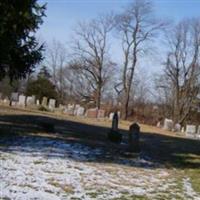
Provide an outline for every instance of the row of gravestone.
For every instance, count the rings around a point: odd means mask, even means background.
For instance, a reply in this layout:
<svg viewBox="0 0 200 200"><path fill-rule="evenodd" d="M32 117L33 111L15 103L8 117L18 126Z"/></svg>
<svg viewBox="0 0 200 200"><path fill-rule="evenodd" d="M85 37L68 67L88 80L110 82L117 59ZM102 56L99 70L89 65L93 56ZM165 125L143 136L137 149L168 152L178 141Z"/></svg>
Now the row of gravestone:
<svg viewBox="0 0 200 200"><path fill-rule="evenodd" d="M17 93L11 93L10 100L10 105L13 106L19 106L23 107L27 106L31 106L35 105L38 106L42 105L43 106L53 110L55 108L56 104L56 100L54 99L49 99L49 101L47 97L43 97L42 100L41 104L40 103L40 102L34 95L30 96L20 95Z"/></svg>
<svg viewBox="0 0 200 200"><path fill-rule="evenodd" d="M62 105L59 106L62 111L63 109L63 113L71 115L80 116L85 116L89 118L105 118L106 116L106 111L102 109L94 108L92 108L85 110L86 109L78 104L68 104L66 107ZM112 120L114 115L114 112L111 112L109 115L109 119ZM120 119L120 112L118 112L118 116Z"/></svg>
<svg viewBox="0 0 200 200"><path fill-rule="evenodd" d="M175 125L173 121L174 120L168 119L166 118L164 121L163 129L166 130L170 131L179 132L185 133L190 136L191 135L195 136L200 137L200 124L199 126L193 125L186 125L185 129L184 127L181 127L181 125L177 123ZM160 122L156 125L159 127L161 126Z"/></svg>

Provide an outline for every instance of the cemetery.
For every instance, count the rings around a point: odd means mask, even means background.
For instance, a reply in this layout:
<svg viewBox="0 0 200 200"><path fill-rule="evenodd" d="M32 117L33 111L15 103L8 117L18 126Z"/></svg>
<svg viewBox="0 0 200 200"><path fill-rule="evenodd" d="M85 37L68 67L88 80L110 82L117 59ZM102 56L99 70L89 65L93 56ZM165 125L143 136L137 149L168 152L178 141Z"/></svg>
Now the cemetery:
<svg viewBox="0 0 200 200"><path fill-rule="evenodd" d="M153 0L109 0L104 1L98 0L73 1L67 0L24 0L6 1L0 0L0 188L0 200L200 200L200 19L199 15L200 1L192 0L188 1L170 0L161 1Z"/></svg>

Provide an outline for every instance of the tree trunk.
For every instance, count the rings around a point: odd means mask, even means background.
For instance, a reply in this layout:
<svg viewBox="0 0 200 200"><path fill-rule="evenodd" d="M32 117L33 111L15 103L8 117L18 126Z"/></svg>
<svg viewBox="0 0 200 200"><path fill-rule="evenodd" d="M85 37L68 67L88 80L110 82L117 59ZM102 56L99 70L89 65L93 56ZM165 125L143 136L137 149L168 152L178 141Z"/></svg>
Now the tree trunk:
<svg viewBox="0 0 200 200"><path fill-rule="evenodd" d="M101 87L102 86L98 85L96 99L96 106L99 110L101 106Z"/></svg>
<svg viewBox="0 0 200 200"><path fill-rule="evenodd" d="M123 107L123 112L124 112L123 116L123 120L127 120L128 116L128 112L129 102L129 98L130 96L128 91L127 94L126 93Z"/></svg>

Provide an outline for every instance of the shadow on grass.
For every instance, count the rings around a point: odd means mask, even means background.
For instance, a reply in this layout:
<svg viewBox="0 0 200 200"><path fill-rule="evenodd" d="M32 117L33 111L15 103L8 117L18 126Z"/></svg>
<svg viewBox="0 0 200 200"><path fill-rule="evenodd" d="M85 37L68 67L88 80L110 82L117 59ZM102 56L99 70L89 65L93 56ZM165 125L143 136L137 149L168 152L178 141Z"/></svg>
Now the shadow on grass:
<svg viewBox="0 0 200 200"><path fill-rule="evenodd" d="M124 152L126 151L127 145L127 131L121 130L123 137L123 144L119 145L111 143L107 140L107 134L110 129L107 128L84 124L67 120L61 120L49 117L37 115L0 115L0 151L16 151L36 153L42 153L50 158L63 157L67 156L76 160L106 163L104 162L122 164L133 166L142 167L148 167L147 163L138 165L130 158L125 158ZM141 133L141 157L146 159L150 158L150 160L163 164L167 164L170 167L175 167L185 169L189 168L192 169L200 168L200 141L196 141L194 140L149 133ZM49 148L53 148L55 151L48 155ZM154 165L154 167L160 167L160 165ZM75 151L77 155L73 155ZM96 152L93 154L90 152Z"/></svg>

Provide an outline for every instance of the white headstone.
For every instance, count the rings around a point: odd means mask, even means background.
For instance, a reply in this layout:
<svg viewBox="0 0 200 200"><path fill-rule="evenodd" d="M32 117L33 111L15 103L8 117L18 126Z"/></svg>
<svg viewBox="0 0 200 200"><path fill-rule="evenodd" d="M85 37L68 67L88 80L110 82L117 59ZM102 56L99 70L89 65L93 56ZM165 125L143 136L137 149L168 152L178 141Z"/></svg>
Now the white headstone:
<svg viewBox="0 0 200 200"><path fill-rule="evenodd" d="M40 102L37 98L36 103L36 105L39 106L40 104Z"/></svg>
<svg viewBox="0 0 200 200"><path fill-rule="evenodd" d="M47 97L43 97L42 100L42 106L46 107L47 105Z"/></svg>
<svg viewBox="0 0 200 200"><path fill-rule="evenodd" d="M74 104L68 104L67 109L64 110L64 113L66 113L70 115L73 115L74 113Z"/></svg>
<svg viewBox="0 0 200 200"><path fill-rule="evenodd" d="M18 101L19 95L17 94L19 93L13 92L15 93L11 93L11 101L19 102Z"/></svg>
<svg viewBox="0 0 200 200"><path fill-rule="evenodd" d="M109 120L112 120L114 115L114 112L111 112L109 115Z"/></svg>
<svg viewBox="0 0 200 200"><path fill-rule="evenodd" d="M197 134L197 138L200 139L200 124L198 127Z"/></svg>
<svg viewBox="0 0 200 200"><path fill-rule="evenodd" d="M120 111L117 112L118 116L118 119L120 119L121 113Z"/></svg>
<svg viewBox="0 0 200 200"><path fill-rule="evenodd" d="M76 104L74 108L74 115L77 115L77 111L80 106L79 104Z"/></svg>
<svg viewBox="0 0 200 200"><path fill-rule="evenodd" d="M22 95L19 95L19 99L18 104L20 106L25 106L26 102L26 96Z"/></svg>
<svg viewBox="0 0 200 200"><path fill-rule="evenodd" d="M84 111L85 111L84 107L82 107L80 106L77 110L77 111L76 115L79 116L83 116L84 115Z"/></svg>
<svg viewBox="0 0 200 200"><path fill-rule="evenodd" d="M35 104L36 100L36 96L34 95L32 95L32 104Z"/></svg>
<svg viewBox="0 0 200 200"><path fill-rule="evenodd" d="M32 96L27 96L26 101L26 105L28 106L33 104Z"/></svg>
<svg viewBox="0 0 200 200"><path fill-rule="evenodd" d="M200 126L199 124L197 134L199 134L200 136Z"/></svg>
<svg viewBox="0 0 200 200"><path fill-rule="evenodd" d="M49 99L49 104L48 105L50 109L54 109L55 108L56 100L54 99Z"/></svg>
<svg viewBox="0 0 200 200"><path fill-rule="evenodd" d="M161 128L161 123L162 122L158 121L156 126L159 128Z"/></svg>
<svg viewBox="0 0 200 200"><path fill-rule="evenodd" d="M180 132L181 130L181 126L178 122L176 125L175 123L174 129L176 132Z"/></svg>
<svg viewBox="0 0 200 200"><path fill-rule="evenodd" d="M196 126L194 125L186 125L186 133L189 134L195 134L196 132Z"/></svg>
<svg viewBox="0 0 200 200"><path fill-rule="evenodd" d="M167 119L164 120L164 124L163 129L166 130L171 131L173 127L173 120L165 118Z"/></svg>

